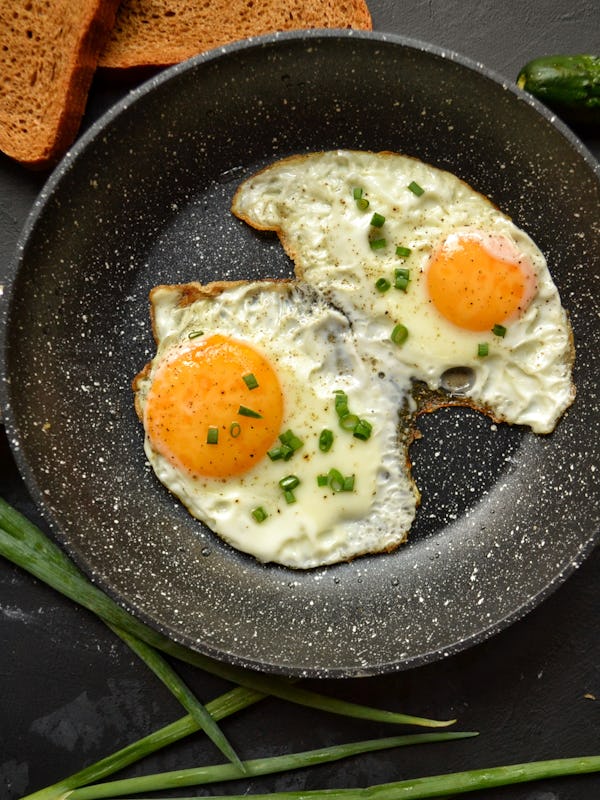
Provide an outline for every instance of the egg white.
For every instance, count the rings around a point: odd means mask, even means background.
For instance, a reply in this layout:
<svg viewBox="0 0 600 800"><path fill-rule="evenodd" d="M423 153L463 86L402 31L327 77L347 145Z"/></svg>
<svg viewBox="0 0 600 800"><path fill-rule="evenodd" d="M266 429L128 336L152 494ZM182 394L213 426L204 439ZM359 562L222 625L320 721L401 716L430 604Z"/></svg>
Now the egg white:
<svg viewBox="0 0 600 800"><path fill-rule="evenodd" d="M497 419L530 426L537 433L550 433L576 394L571 379L573 340L568 319L542 253L530 238L488 200L454 175L400 154L339 150L284 158L251 177L240 186L231 205L234 213L256 228L277 231L288 254L294 260L297 278L320 289L349 317L362 348L386 375L404 385L406 372L433 390L446 388L448 371L465 368L470 376L469 384L457 393ZM538 291L523 316L507 325L506 337L464 330L445 319L432 304L425 286L426 265L433 251L449 233L477 231L505 238L533 267ZM410 268L410 283L406 293L393 289L381 295L374 286L378 278L393 276L395 267ZM395 323L403 323L410 333L405 343L398 347L389 339ZM352 196L358 186L369 201L369 209L361 212ZM374 251L368 240L379 235L386 238L387 247ZM374 211L386 217L380 233L370 223ZM409 257L399 258L395 253L396 244L412 249ZM478 344L488 343L489 356L478 357ZM414 181L425 191L419 197L407 187Z"/></svg>
<svg viewBox="0 0 600 800"><path fill-rule="evenodd" d="M285 282L261 282L205 287L198 285L156 287L151 294L154 333L157 341L157 355L135 379L137 413L142 417L155 370L175 349L190 347L189 332L201 329L206 336L215 333L246 341L266 356L278 375L284 398L283 430L292 429L305 443L289 462L271 461L267 456L245 474L222 479L193 477L154 450L147 435L145 439L145 453L157 477L190 511L232 546L261 560L304 569L349 559L364 553L390 550L404 541L414 517L418 494L407 469L406 441L399 437L399 415L410 384L408 374L403 385L380 379L370 360L361 353L347 318L333 307L314 289ZM334 406L334 391L346 391L352 411L371 422L374 432L366 442L341 429ZM355 475L354 491L333 493L329 487L318 487L316 477L334 467L346 475ZM291 473L300 478L295 504L287 504L277 481ZM334 445L327 454L318 450L318 436L324 427L334 431ZM269 515L261 524L254 521L251 510L261 505Z"/></svg>

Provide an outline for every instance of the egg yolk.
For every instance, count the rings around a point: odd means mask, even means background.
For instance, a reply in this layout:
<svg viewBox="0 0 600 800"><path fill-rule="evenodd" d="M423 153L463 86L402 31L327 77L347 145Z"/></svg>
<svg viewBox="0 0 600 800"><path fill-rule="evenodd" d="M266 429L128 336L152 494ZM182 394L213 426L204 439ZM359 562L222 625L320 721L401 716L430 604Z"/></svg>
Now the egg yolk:
<svg viewBox="0 0 600 800"><path fill-rule="evenodd" d="M489 331L496 324L507 322L517 317L526 309L536 290L533 268L529 261L521 255L514 244L504 236L479 233L460 234L454 233L447 237L441 245L433 254L427 268L427 289L430 297L437 310L450 322L461 328L472 331Z"/></svg>
<svg viewBox="0 0 600 800"><path fill-rule="evenodd" d="M283 414L283 395L276 373L263 355L243 342L218 335L212 335L177 351L160 364L154 375L145 406L144 425L152 447L179 468L183 468L194 476L224 478L246 472L263 458L280 433Z"/></svg>

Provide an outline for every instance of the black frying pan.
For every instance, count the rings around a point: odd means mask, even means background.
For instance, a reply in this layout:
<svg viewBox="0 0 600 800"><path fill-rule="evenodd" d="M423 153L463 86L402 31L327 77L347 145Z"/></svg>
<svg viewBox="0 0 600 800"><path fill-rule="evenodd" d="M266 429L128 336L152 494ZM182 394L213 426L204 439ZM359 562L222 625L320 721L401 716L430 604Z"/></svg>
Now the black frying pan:
<svg viewBox="0 0 600 800"><path fill-rule="evenodd" d="M431 661L487 637L531 609L576 567L593 545L598 529L597 319L592 283L599 273L597 166L572 134L532 100L486 71L434 48L389 36L348 32L274 35L209 53L163 73L127 97L85 135L51 177L26 224L4 322L4 397L7 428L20 469L60 541L79 565L114 597L147 622L190 647L226 661L286 674L341 676L373 674ZM261 564L229 548L191 517L156 480L144 461L141 427L133 410L130 380L153 353L147 302L148 289L159 283L292 275L292 269L276 238L251 231L228 211L237 183L271 160L292 153L337 147L401 151L454 172L509 213L542 247L571 316L578 348L575 376L579 397L551 436L541 437L519 427L493 426L486 417L464 409L446 409L419 421L424 437L412 446L414 473L424 498L408 544L394 553L304 573Z"/></svg>

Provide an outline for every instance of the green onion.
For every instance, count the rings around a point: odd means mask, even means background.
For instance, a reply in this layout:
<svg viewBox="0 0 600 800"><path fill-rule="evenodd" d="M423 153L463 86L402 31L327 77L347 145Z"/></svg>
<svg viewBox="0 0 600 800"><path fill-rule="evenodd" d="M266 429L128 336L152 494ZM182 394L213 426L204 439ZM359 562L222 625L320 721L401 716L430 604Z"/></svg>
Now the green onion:
<svg viewBox="0 0 600 800"><path fill-rule="evenodd" d="M375 239L370 239L370 246L372 250L378 250L382 249L386 247L387 241L385 238L379 238Z"/></svg>
<svg viewBox="0 0 600 800"><path fill-rule="evenodd" d="M239 423L235 421L231 423L229 431L230 431L230 435L234 438L236 438L240 435L241 431L241 427Z"/></svg>
<svg viewBox="0 0 600 800"><path fill-rule="evenodd" d="M257 418L262 418L261 414L247 407L240 405L238 410L238 414L248 417Z"/></svg>
<svg viewBox="0 0 600 800"><path fill-rule="evenodd" d="M283 452L282 457L285 461L289 460L296 451L303 447L303 441L296 435L289 429L278 437L282 444Z"/></svg>
<svg viewBox="0 0 600 800"><path fill-rule="evenodd" d="M383 277L381 277L376 281L375 286L378 291L382 293L387 292L391 287L390 281Z"/></svg>
<svg viewBox="0 0 600 800"><path fill-rule="evenodd" d="M292 490L285 490L284 493L284 498L287 504L292 504L296 502L296 498Z"/></svg>
<svg viewBox="0 0 600 800"><path fill-rule="evenodd" d="M348 403L348 399L346 393L341 390L337 390L335 393L335 410L339 418L344 416L349 413Z"/></svg>
<svg viewBox="0 0 600 800"><path fill-rule="evenodd" d="M424 192L425 191L417 182L413 181L406 187L417 196L421 196Z"/></svg>
<svg viewBox="0 0 600 800"><path fill-rule="evenodd" d="M317 485L320 487L324 487L328 485L328 475L326 474L319 474L317 477Z"/></svg>
<svg viewBox="0 0 600 800"><path fill-rule="evenodd" d="M480 343L478 344L477 353L478 357L484 357L488 356L489 352L489 347L488 343L483 342L485 343Z"/></svg>
<svg viewBox="0 0 600 800"><path fill-rule="evenodd" d="M505 336L507 331L506 327L503 326L499 324L495 324L492 329L492 333L495 335L499 337L503 337Z"/></svg>
<svg viewBox="0 0 600 800"><path fill-rule="evenodd" d="M408 329L402 324L398 322L392 331L391 335L391 339L395 344L400 345L404 343L408 337Z"/></svg>
<svg viewBox="0 0 600 800"><path fill-rule="evenodd" d="M328 474L328 485L335 493L343 491L344 481L344 477L340 471L334 468L331 468Z"/></svg>
<svg viewBox="0 0 600 800"><path fill-rule="evenodd" d="M372 217L370 223L372 227L381 228L385 222L385 217L379 213L375 212Z"/></svg>
<svg viewBox="0 0 600 800"><path fill-rule="evenodd" d="M394 284L395 288L406 292L410 279L410 270L406 268L396 268L395 271L395 279Z"/></svg>
<svg viewBox="0 0 600 800"><path fill-rule="evenodd" d="M331 448L333 443L334 437L333 432L328 429L324 429L321 433L319 439L319 448L321 452L328 452Z"/></svg>
<svg viewBox="0 0 600 800"><path fill-rule="evenodd" d="M243 376L243 380L248 388L248 389L252 390L258 388L259 384L254 374L253 373L249 373Z"/></svg>
<svg viewBox="0 0 600 800"><path fill-rule="evenodd" d="M353 491L355 483L355 476L351 475L344 478L342 491Z"/></svg>
<svg viewBox="0 0 600 800"><path fill-rule="evenodd" d="M356 427L360 420L357 415L348 413L340 418L340 426L345 430L350 431L354 431Z"/></svg>
<svg viewBox="0 0 600 800"><path fill-rule="evenodd" d="M284 490L292 490L297 487L300 483L300 479L295 475L289 475L279 480L279 486Z"/></svg>
<svg viewBox="0 0 600 800"><path fill-rule="evenodd" d="M356 187L353 191L353 197L359 210L366 210L369 206L369 201L363 197L363 188Z"/></svg>
<svg viewBox="0 0 600 800"><path fill-rule="evenodd" d="M218 438L219 432L218 428L214 427L209 427L208 429L207 436L206 440L207 444L216 445L218 442Z"/></svg>
<svg viewBox="0 0 600 800"><path fill-rule="evenodd" d="M164 684L196 722L199 728L203 729L223 754L234 764L245 772L245 768L229 742L216 724L204 705L200 703L174 670L160 654L152 647L128 633L110 624L111 629L138 655L151 670Z"/></svg>
<svg viewBox="0 0 600 800"><path fill-rule="evenodd" d="M118 780L79 789L69 796L69 800L97 800L147 792L163 791L182 787L197 786L237 779L248 776L255 777L284 772L314 765L329 763L364 753L381 751L397 747L436 743L471 738L479 734L472 732L454 732L405 735L355 742L296 753L254 759L244 762L246 776L232 765L221 764L185 769Z"/></svg>
<svg viewBox="0 0 600 800"><path fill-rule="evenodd" d="M268 516L268 514L262 506L258 506L253 509L251 513L252 516L257 523L263 522Z"/></svg>
<svg viewBox="0 0 600 800"><path fill-rule="evenodd" d="M410 248L402 246L397 246L395 251L396 255L403 258L407 257L411 254L412 250Z"/></svg>
<svg viewBox="0 0 600 800"><path fill-rule="evenodd" d="M192 331L188 334L188 338L191 339L197 338L204 335L204 331L200 330L195 330L197 331Z"/></svg>
<svg viewBox="0 0 600 800"><path fill-rule="evenodd" d="M372 424L364 419L360 419L353 431L353 436L358 439L364 441L368 440L370 438L372 431Z"/></svg>

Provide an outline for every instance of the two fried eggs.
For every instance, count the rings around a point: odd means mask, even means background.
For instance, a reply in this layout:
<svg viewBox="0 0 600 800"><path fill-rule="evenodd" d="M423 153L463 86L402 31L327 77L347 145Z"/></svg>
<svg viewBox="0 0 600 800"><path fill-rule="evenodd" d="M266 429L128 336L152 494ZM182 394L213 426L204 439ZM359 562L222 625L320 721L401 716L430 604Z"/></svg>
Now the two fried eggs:
<svg viewBox="0 0 600 800"><path fill-rule="evenodd" d="M136 409L145 427L145 453L159 480L195 515L232 546L261 560L303 569L330 564L363 554L392 550L406 539L418 505L418 492L411 478L407 451L418 406L413 389L416 382L427 387L436 404L463 403L487 412L493 419L529 426L535 433L549 433L575 397L571 376L573 345L569 323L543 256L531 239L488 201L456 177L409 157L394 154L337 150L287 158L261 171L237 188L232 212L255 228L275 231L295 264L296 281L155 287L150 298L157 354L134 380Z"/></svg>

